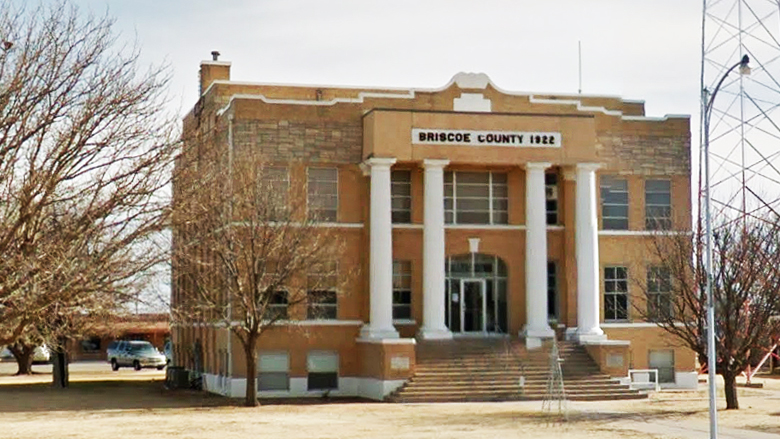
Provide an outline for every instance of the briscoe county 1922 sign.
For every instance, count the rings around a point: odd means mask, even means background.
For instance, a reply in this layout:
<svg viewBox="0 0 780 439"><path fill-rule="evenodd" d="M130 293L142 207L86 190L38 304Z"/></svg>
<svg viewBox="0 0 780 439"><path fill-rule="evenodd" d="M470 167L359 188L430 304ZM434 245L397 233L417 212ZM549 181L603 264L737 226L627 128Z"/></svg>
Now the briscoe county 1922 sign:
<svg viewBox="0 0 780 439"><path fill-rule="evenodd" d="M498 131L453 130L439 129L425 129L413 128L412 133L412 144L454 145L489 146L526 147L560 147L562 138L560 132L532 132Z"/></svg>

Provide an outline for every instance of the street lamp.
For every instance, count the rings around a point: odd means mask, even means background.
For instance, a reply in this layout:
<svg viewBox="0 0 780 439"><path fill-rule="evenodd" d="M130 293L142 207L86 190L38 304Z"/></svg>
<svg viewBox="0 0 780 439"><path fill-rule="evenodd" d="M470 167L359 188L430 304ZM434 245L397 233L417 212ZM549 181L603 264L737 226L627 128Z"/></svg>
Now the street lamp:
<svg viewBox="0 0 780 439"><path fill-rule="evenodd" d="M714 305L712 290L712 241L710 177L709 162L709 138L710 124L713 102L721 86L729 74L738 68L741 75L750 75L749 59L748 55L744 55L740 61L729 68L717 84L710 96L705 88L702 92L704 131L703 129L704 144L705 188L706 192L705 203L705 241L706 245L705 256L706 282L707 316L707 346L708 368L709 402L710 432L710 439L717 439L717 414L715 397L716 391L716 365Z"/></svg>

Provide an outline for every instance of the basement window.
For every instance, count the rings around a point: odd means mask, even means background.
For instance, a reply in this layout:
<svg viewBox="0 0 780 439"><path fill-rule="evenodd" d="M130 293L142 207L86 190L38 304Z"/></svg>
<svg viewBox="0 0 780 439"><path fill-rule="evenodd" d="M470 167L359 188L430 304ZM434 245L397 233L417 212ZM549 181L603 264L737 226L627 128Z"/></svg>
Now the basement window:
<svg viewBox="0 0 780 439"><path fill-rule="evenodd" d="M307 390L331 390L338 389L338 381L339 357L337 352L318 351L308 353L307 360L307 369L308 371L307 384Z"/></svg>

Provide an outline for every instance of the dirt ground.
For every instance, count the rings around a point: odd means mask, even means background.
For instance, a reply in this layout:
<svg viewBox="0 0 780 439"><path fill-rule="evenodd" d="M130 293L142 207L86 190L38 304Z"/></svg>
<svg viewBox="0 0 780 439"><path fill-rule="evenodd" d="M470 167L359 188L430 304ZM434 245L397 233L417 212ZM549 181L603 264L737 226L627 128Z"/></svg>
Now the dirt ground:
<svg viewBox="0 0 780 439"><path fill-rule="evenodd" d="M707 414L706 388L693 392L662 392L652 395L649 400L568 403L568 422L559 422L559 418L544 416L541 402L458 404L387 404L355 401L315 400L289 404L267 404L257 408L243 408L238 401L193 391L167 391L161 383L165 373L154 370L111 372L107 363L82 363L71 366L71 389L55 390L49 387L50 367L34 366L37 374L30 377L12 377L15 368L0 363L0 438L103 438L107 437L228 439L233 438L505 438L652 438L699 437L637 431L649 425L706 425ZM740 411L719 411L719 425L723 428L748 429L746 438L760 432L780 435L780 379L756 379L766 386L762 389L740 389Z"/></svg>

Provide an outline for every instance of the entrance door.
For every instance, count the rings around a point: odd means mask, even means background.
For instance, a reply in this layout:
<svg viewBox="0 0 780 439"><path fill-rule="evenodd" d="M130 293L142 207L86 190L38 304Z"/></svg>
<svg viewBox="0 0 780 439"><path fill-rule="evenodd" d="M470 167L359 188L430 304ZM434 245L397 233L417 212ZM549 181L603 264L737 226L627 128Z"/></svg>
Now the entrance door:
<svg viewBox="0 0 780 439"><path fill-rule="evenodd" d="M462 293L462 300L460 301L461 327L461 332L486 332L486 315L485 279L461 279L460 284L460 290Z"/></svg>

